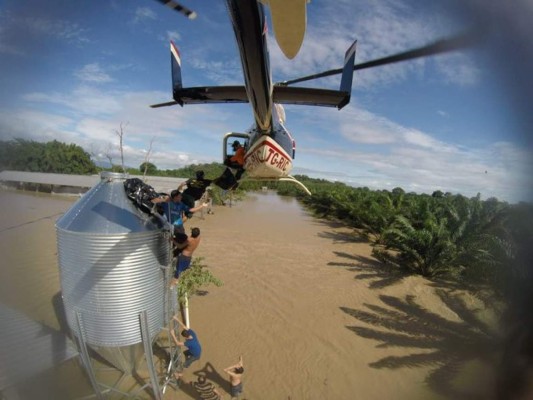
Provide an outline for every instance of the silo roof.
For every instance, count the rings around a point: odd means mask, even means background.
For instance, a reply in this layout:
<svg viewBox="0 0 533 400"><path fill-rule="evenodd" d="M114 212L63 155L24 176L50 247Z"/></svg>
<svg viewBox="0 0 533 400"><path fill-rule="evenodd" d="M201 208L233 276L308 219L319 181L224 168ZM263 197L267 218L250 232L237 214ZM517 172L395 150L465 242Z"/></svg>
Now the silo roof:
<svg viewBox="0 0 533 400"><path fill-rule="evenodd" d="M118 234L148 232L159 229L163 226L160 221L137 208L132 201L126 195L123 183L125 177L121 174L102 174L102 180L78 200L56 224L57 228L73 232L103 234Z"/></svg>

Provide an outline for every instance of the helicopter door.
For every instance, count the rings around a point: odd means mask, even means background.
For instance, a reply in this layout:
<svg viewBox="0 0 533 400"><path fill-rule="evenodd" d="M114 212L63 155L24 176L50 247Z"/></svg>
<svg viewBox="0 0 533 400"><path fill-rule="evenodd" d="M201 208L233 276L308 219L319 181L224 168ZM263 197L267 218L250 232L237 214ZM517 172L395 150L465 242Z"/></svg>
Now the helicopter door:
<svg viewBox="0 0 533 400"><path fill-rule="evenodd" d="M236 153L233 149L233 144L237 141L246 151L248 146L250 134L238 133L231 132L224 135L223 144L223 163L228 165L228 160Z"/></svg>

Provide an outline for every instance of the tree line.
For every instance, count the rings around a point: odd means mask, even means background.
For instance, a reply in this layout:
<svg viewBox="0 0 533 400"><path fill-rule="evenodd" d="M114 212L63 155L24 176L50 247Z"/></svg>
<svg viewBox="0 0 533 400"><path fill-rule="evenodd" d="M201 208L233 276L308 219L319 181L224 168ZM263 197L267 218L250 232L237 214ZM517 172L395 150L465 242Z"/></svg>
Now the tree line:
<svg viewBox="0 0 533 400"><path fill-rule="evenodd" d="M8 141L0 141L0 170L14 170L36 172L74 174L92 174L97 172L96 166L91 159L90 155L79 146L74 144L67 144L54 140L45 143L20 139L15 139Z"/></svg>

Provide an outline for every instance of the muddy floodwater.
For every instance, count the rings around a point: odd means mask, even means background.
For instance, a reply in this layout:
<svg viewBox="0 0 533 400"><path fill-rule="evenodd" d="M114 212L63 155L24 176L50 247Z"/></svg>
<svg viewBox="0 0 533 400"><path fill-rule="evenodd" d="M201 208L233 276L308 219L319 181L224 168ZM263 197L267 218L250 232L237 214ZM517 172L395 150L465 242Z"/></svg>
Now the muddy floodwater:
<svg viewBox="0 0 533 400"><path fill-rule="evenodd" d="M224 368L237 362L239 355L244 356L244 399L404 399L415 400L457 398L486 398L491 391L492 371L483 358L484 348L463 347L466 339L474 341L487 335L464 320L466 311L473 318L492 322L493 316L468 292L436 285L420 277L393 274L371 257L371 245L357 237L351 229L336 223L316 219L294 199L280 197L272 192L251 193L247 199L230 207L215 207L213 215L196 215L186 223L186 230L196 226L201 229L202 242L195 253L224 284L220 287L211 286L190 300L190 321L202 344L203 354L184 374L185 381L194 380L202 370L228 399L229 389ZM56 311L59 289L54 223L70 206L75 199L46 195L0 192L0 231L2 262L0 285L0 299L3 304L52 329L61 330ZM69 373L79 380L79 393L69 387L69 397L83 396L90 387L75 358L68 361ZM182 391L167 390L164 399L198 398L189 386Z"/></svg>

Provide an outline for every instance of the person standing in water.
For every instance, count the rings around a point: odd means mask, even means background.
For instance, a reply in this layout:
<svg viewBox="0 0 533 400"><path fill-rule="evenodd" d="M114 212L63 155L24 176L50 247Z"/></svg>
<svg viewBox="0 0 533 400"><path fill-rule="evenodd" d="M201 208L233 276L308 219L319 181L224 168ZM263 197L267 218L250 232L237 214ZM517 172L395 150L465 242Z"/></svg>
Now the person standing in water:
<svg viewBox="0 0 533 400"><path fill-rule="evenodd" d="M229 375L230 379L230 393L232 398L237 398L241 395L243 388L242 380L242 376L244 372L242 355L241 355L237 364L230 366L223 370Z"/></svg>

